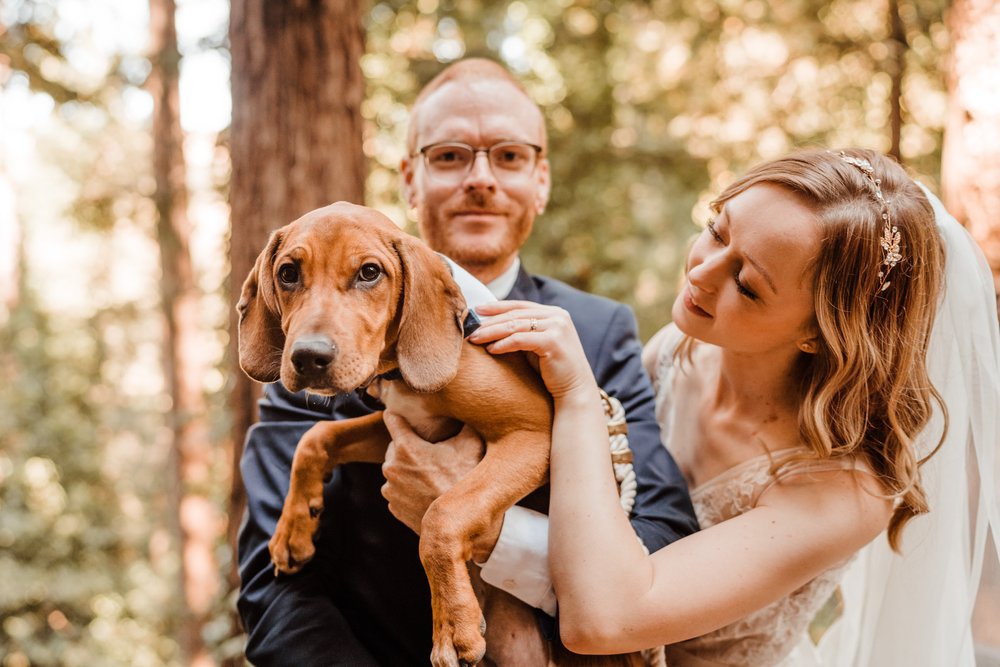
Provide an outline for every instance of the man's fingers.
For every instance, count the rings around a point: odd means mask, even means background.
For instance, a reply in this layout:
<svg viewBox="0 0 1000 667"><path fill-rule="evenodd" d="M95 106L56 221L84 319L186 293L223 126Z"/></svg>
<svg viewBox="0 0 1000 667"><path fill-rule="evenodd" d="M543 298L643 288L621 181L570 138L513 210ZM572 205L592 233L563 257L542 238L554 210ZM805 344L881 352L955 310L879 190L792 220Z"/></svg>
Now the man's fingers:
<svg viewBox="0 0 1000 667"><path fill-rule="evenodd" d="M390 442L385 454L382 466L383 474L385 473L386 469L394 463L396 456L396 449L395 440Z"/></svg>
<svg viewBox="0 0 1000 667"><path fill-rule="evenodd" d="M383 412L383 421L393 441L415 434L412 428L405 418L388 410Z"/></svg>

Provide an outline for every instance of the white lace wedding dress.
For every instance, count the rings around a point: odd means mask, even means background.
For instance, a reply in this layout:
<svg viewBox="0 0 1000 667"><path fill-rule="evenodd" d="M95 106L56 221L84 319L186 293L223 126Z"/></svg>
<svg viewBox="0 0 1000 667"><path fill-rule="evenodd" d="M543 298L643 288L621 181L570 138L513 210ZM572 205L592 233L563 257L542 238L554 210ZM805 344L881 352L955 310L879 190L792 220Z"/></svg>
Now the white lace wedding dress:
<svg viewBox="0 0 1000 667"><path fill-rule="evenodd" d="M740 620L710 633L664 648L667 667L766 667L777 665L792 655L796 665L819 664L806 635L807 626L835 589L848 561L823 573L791 594ZM804 473L860 466L848 461L801 461L788 464L775 476L770 471L773 460L806 448L796 448L774 452L749 459L690 490L693 505L702 530L751 510L767 488L781 479ZM682 335L675 329L667 329L650 342L656 349L656 362L651 374L657 394L657 417L666 446L675 457L685 458L682 449L689 443L669 441L674 418L673 386L676 374L673 355Z"/></svg>

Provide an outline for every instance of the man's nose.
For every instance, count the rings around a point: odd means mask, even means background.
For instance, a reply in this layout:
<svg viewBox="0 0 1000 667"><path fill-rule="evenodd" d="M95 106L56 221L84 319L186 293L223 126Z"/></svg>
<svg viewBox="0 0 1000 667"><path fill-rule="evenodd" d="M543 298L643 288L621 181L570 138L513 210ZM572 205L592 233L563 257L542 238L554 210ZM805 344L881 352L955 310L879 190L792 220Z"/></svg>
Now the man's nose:
<svg viewBox="0 0 1000 667"><path fill-rule="evenodd" d="M473 161L465 180L464 184L467 190L485 189L492 191L496 189L496 178L489 160L488 155L485 151L478 151L474 154Z"/></svg>

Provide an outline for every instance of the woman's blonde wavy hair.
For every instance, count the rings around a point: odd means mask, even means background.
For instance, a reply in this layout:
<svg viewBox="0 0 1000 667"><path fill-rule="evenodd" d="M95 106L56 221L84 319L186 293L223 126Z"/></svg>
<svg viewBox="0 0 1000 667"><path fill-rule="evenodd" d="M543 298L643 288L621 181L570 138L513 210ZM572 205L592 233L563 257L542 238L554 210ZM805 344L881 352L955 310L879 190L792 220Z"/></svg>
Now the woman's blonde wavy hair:
<svg viewBox="0 0 1000 667"><path fill-rule="evenodd" d="M921 189L896 162L875 151L852 149L842 153L870 161L890 210L891 223L899 229L901 258L888 276L889 286L881 292L879 274L884 257L880 241L883 233L882 206L860 169L844 161L836 152L806 149L758 166L726 188L711 205L717 213L727 201L760 182L786 187L812 210L821 229L821 246L815 265L813 291L818 335L816 354L802 354L798 369L802 398L798 427L803 440L814 452L808 458L863 456L896 504L887 532L891 547L898 550L901 528L913 517L929 510L918 472L919 466L939 449L942 439L928 456L920 460L914 440L931 418L933 400L946 409L926 370L926 357L943 275L944 253L932 207Z"/></svg>

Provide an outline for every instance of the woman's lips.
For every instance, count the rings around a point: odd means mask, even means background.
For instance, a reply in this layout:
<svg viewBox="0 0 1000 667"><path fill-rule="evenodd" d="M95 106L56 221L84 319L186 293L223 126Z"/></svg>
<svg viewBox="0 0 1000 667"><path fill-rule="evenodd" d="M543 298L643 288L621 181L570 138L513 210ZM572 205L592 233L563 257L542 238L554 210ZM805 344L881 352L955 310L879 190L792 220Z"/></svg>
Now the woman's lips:
<svg viewBox="0 0 1000 667"><path fill-rule="evenodd" d="M700 317L711 318L711 315L696 304L692 298L689 289L685 289L683 300L685 306L687 310Z"/></svg>

